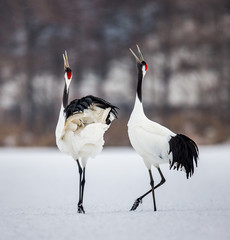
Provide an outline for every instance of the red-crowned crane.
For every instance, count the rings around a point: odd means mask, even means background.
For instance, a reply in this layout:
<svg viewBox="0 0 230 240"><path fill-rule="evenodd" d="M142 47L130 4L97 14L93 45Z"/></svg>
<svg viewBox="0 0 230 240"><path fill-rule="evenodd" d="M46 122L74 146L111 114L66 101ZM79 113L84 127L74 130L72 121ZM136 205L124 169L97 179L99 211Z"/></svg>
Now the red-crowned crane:
<svg viewBox="0 0 230 240"><path fill-rule="evenodd" d="M64 55L63 53L64 65L64 80L65 80L63 96L60 112L55 134L56 136L56 143L60 151L69 155L77 162L78 166L80 179L79 182L79 192L78 213L85 213L83 206L83 198L85 182L85 170L88 159L94 157L101 152L104 144L104 139L103 139L105 131L110 127L111 123L117 116L117 107L102 99L91 95L89 95L80 99L75 99L68 104L69 89L72 78L72 71L70 68L66 50Z"/></svg>
<svg viewBox="0 0 230 240"><path fill-rule="evenodd" d="M140 57L137 57L134 52L130 49L135 58L137 63L138 77L136 96L134 107L128 123L128 134L132 146L135 150L142 158L149 172L151 189L140 197L136 199L131 209L132 211L136 209L142 201L143 198L152 192L154 211L156 211L155 191L154 190L163 184L165 180L160 168L160 164L169 163L171 168L184 170L188 179L194 173L194 161L197 167L198 152L198 148L195 142L187 136L180 134L176 134L167 128L155 122L148 119L144 113L142 101L142 83L148 68L148 66L144 59L139 47L137 44L137 49ZM161 182L155 185L152 175L151 166L156 167L161 177Z"/></svg>

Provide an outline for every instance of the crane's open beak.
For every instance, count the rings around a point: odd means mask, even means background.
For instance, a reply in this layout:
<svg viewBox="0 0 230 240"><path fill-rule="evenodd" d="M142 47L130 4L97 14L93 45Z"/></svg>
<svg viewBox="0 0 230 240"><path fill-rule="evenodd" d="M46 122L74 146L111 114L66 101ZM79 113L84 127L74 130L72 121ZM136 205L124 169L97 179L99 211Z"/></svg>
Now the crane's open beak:
<svg viewBox="0 0 230 240"><path fill-rule="evenodd" d="M139 59L134 52L133 52L131 48L129 49L135 58L138 63L142 63L140 62L144 61L143 55L142 54L138 45L137 46L136 44L139 55Z"/></svg>
<svg viewBox="0 0 230 240"><path fill-rule="evenodd" d="M67 52L65 49L65 56L63 53L64 67L64 71L65 69L70 67L69 64L68 59Z"/></svg>

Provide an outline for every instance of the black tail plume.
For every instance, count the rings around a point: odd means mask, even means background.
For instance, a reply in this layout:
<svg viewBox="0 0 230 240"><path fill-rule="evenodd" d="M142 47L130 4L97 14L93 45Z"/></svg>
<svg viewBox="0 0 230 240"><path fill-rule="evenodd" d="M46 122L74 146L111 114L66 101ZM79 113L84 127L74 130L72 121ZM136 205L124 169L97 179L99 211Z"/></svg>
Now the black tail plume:
<svg viewBox="0 0 230 240"><path fill-rule="evenodd" d="M180 168L184 167L185 171L186 171L186 176L187 178L191 177L194 172L194 161L197 167L197 163L199 151L198 148L196 144L193 140L186 136L182 134L177 134L177 135L171 138L169 142L170 148L169 153L173 152L172 153L172 160L170 163L170 170L174 165L174 170L176 167L177 171Z"/></svg>

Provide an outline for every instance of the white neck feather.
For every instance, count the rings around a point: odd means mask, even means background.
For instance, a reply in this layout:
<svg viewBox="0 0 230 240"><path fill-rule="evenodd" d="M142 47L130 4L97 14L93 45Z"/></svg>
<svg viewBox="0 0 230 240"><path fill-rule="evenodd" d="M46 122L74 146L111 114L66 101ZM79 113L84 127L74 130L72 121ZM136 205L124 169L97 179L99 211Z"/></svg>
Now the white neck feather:
<svg viewBox="0 0 230 240"><path fill-rule="evenodd" d="M71 80L66 80L66 83L67 91L69 91L69 87L71 82Z"/></svg>
<svg viewBox="0 0 230 240"><path fill-rule="evenodd" d="M137 121L139 119L143 119L143 117L146 118L143 108L143 106L138 97L136 93L136 97L134 107L129 121L133 121L131 120Z"/></svg>
<svg viewBox="0 0 230 240"><path fill-rule="evenodd" d="M142 101L141 103L136 93L135 105L134 103L133 113L134 111L140 114L144 114L143 106Z"/></svg>
<svg viewBox="0 0 230 240"><path fill-rule="evenodd" d="M62 130L63 130L65 124L65 120L64 109L63 104L61 104L61 108L60 110L58 122L56 127L56 131L55 134L56 132L56 137L60 138L62 134Z"/></svg>

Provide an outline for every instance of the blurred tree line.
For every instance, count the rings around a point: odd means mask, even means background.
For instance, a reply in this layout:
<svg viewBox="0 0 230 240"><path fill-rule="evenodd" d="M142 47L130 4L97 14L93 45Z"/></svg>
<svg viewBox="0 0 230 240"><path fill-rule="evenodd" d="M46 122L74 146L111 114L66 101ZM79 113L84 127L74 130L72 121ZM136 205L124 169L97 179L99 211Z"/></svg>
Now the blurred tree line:
<svg viewBox="0 0 230 240"><path fill-rule="evenodd" d="M49 0L22 0L14 1L0 0L0 123L0 145L54 145L54 133L61 99L63 83L63 62L61 54L67 49L69 53L70 63L77 79L71 85L73 97L80 97L82 93L80 86L90 87L87 78L92 77L96 81L93 85L95 94L112 102L120 107L120 124L118 120L111 135L110 144L127 144L127 140L121 140L120 136L116 136L117 128L125 132L125 126L133 105L135 84L136 74L135 64L128 50L129 47L135 48L136 42L140 45L144 55L151 69L148 74L150 80L145 82L149 86L146 92L146 112L160 122L166 124L174 130L192 132L201 143L211 143L229 140L230 128L229 124L230 94L230 2L226 0L144 0L140 1L122 0L113 1L97 0ZM122 78L113 84L111 89L104 87L109 77L117 74L112 69L116 67L127 74L118 73L117 78ZM129 87L123 95L118 95L123 87L126 75Z"/></svg>

